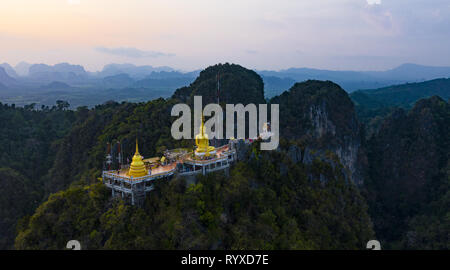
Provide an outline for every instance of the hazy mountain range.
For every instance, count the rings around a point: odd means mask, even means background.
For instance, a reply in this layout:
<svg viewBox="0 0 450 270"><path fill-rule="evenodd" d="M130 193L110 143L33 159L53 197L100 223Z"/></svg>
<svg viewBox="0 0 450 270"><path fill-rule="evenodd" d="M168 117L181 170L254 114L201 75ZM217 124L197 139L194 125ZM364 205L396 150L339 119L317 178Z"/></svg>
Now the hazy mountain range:
<svg viewBox="0 0 450 270"><path fill-rule="evenodd" d="M78 106L82 105L93 106L95 101L101 103L107 100L126 101L145 101L149 99L160 97L168 97L178 88L190 85L201 71L183 72L170 67L137 66L132 64L107 64L102 70L95 72L86 71L83 66L64 63L54 65L40 64L31 64L22 62L13 67L7 63L0 64L0 102L7 103L13 103L19 106L31 103L50 105L46 103L61 99L68 99L73 106ZM404 64L398 67L384 71L339 71L304 68L293 68L277 71L265 70L255 71L263 78L266 98L270 98L285 91L297 82L313 79L320 80L329 80L338 84L348 92L364 89L373 89L396 85L450 77L450 67L434 67L411 64Z"/></svg>
<svg viewBox="0 0 450 270"><path fill-rule="evenodd" d="M440 78L446 78L450 77L450 67L438 67L424 66L413 64L402 64L404 65L385 71L338 71L302 68L294 68L278 71L259 71L258 73L262 76L269 91L266 91L266 96L275 95L279 92L280 87L286 89L286 85L296 81L298 82L310 79L325 80L330 80L340 85L346 92L351 92L362 89L371 89L406 83L419 82Z"/></svg>

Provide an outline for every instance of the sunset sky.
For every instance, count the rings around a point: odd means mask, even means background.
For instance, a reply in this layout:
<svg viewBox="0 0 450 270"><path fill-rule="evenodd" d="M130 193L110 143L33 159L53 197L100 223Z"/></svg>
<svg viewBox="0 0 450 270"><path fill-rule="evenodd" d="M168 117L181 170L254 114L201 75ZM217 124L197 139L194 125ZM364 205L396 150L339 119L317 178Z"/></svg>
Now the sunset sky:
<svg viewBox="0 0 450 270"><path fill-rule="evenodd" d="M316 0L312 1L290 0L130 0L0 0L0 63L6 62L15 65L21 61L52 64L63 62L83 65L87 70L94 71L109 63L131 63L139 65L168 66L184 70L194 70L220 62L231 62L255 69L280 69L292 67L306 67L330 69L376 70L392 68L403 63L413 63L440 66L450 66L450 0Z"/></svg>

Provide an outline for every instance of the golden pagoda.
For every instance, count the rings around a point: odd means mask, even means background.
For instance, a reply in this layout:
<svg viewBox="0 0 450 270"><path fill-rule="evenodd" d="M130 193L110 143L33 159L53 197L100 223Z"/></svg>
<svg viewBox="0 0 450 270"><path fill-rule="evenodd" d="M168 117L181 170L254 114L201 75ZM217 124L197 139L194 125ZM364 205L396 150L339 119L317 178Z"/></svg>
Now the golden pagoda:
<svg viewBox="0 0 450 270"><path fill-rule="evenodd" d="M195 143L197 147L194 153L198 156L208 156L213 153L215 153L215 149L213 146L209 146L209 140L208 136L205 132L204 121L204 117L202 112L201 118L200 133L196 135L195 139Z"/></svg>
<svg viewBox="0 0 450 270"><path fill-rule="evenodd" d="M136 138L136 151L132 159L132 162L130 166L129 170L127 174L129 176L135 177L139 177L146 176L148 173L146 169L145 165L143 161L143 157L140 154L138 150L138 143Z"/></svg>

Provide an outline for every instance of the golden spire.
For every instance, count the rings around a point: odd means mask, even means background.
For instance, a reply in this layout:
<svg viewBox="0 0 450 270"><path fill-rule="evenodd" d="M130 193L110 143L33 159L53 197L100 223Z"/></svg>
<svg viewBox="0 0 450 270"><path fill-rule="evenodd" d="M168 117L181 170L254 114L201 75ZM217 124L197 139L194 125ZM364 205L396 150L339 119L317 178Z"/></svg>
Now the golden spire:
<svg viewBox="0 0 450 270"><path fill-rule="evenodd" d="M140 177L144 176L148 174L144 163L143 161L143 157L139 154L138 145L138 141L136 137L136 151L132 159L132 163L131 164L127 175L130 176L136 177Z"/></svg>

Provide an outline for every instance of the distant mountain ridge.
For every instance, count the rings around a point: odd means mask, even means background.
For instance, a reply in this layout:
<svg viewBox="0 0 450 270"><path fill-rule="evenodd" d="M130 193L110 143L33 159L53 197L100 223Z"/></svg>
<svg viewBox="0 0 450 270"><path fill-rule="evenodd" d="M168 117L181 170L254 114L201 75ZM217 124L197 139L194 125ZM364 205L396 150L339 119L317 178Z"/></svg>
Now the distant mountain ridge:
<svg viewBox="0 0 450 270"><path fill-rule="evenodd" d="M120 73L120 74L109 76L103 78L103 83L105 87L110 88L115 88L119 87L121 88L130 87L135 81L126 73Z"/></svg>
<svg viewBox="0 0 450 270"><path fill-rule="evenodd" d="M104 68L100 71L95 73L95 75L102 77L112 76L121 74L125 73L135 78L143 78L147 76L153 72L170 72L175 70L170 67L155 67L148 65L141 66L137 66L132 64L109 64L104 66Z"/></svg>
<svg viewBox="0 0 450 270"><path fill-rule="evenodd" d="M425 66L407 63L393 69L385 71L375 72L364 72L371 76L380 78L391 79L413 80L417 80L417 78L424 81L428 80L432 80L438 78L446 78L450 77L450 67Z"/></svg>
<svg viewBox="0 0 450 270"><path fill-rule="evenodd" d="M35 83L41 84L45 84L50 83L53 81L58 81L70 84L75 84L82 83L88 79L88 74L82 65L74 65L67 63L60 63L55 65L39 64L34 64L29 67L28 72L28 76L23 77L24 80Z"/></svg>
<svg viewBox="0 0 450 270"><path fill-rule="evenodd" d="M51 65L41 64L34 64L30 66L29 71L30 75L33 75L39 73L51 73L55 72L62 73L73 73L77 75L83 75L87 74L83 66L79 65L72 65L68 63L59 63L61 64L56 64L52 66Z"/></svg>
<svg viewBox="0 0 450 270"><path fill-rule="evenodd" d="M374 103L382 104L382 106L397 106L407 108L413 106L417 100L437 95L446 100L450 98L450 79L437 79L418 83L410 83L385 87L377 89L361 90L349 94L356 103L365 103L365 106L370 107L374 106L367 104L368 99ZM364 102L363 99L367 99Z"/></svg>
<svg viewBox="0 0 450 270"><path fill-rule="evenodd" d="M8 86L16 83L16 80L8 75L4 68L2 67L0 67L0 83L6 86Z"/></svg>
<svg viewBox="0 0 450 270"><path fill-rule="evenodd" d="M74 99L78 100L70 104L83 105L89 99L87 95L101 96L106 95L105 90L112 89L122 93L126 100L139 100L148 96L154 98L156 93L162 93L162 97L169 97L179 88L190 85L199 75L201 71L184 72L165 66L155 66L147 65L139 66L131 64L113 64L105 65L101 71L93 72L87 71L83 66L66 63L60 63L55 65L37 64L29 64L22 61L13 68L7 63L2 64L3 71L0 75L0 82L4 85L0 98L2 102L9 103L13 102L19 106L32 102L40 103L44 100L49 100L47 105L53 105L54 92L44 97L46 88L53 90L52 82L61 82L70 87L56 87L68 92L56 98ZM291 68L279 71L254 71L263 79L264 97L268 99L281 94L289 89L297 82L303 82L309 80L331 80L348 92L354 92L361 89L378 89L389 86L421 82L425 80L450 77L450 67L433 67L410 64L405 64L398 67L384 71L339 71L304 68ZM381 107L374 98L370 98L367 102L372 102L374 106ZM139 89L139 99L134 96L132 89ZM413 103L418 97L414 97L407 102ZM367 97L358 92L361 97L367 99ZM442 94L443 99L449 98ZM82 99L78 94L74 92L80 92ZM15 72L16 76L11 76ZM221 85L224 90L225 85ZM425 97L430 95L421 95Z"/></svg>
<svg viewBox="0 0 450 270"><path fill-rule="evenodd" d="M8 76L15 78L13 77L18 77L18 76L16 72L12 66L7 63L2 63L4 64L0 64L0 67L4 68L5 72L9 75Z"/></svg>
<svg viewBox="0 0 450 270"><path fill-rule="evenodd" d="M348 92L352 92L361 89L371 89L410 82L418 82L440 78L450 78L450 67L435 67L412 64L404 64L398 67L384 71L339 71L304 68L293 68L277 71L257 71L263 78L269 76L287 79L291 79L298 82L304 81L309 79L324 80L329 80L339 84L342 88ZM276 90L273 94L279 94Z"/></svg>
<svg viewBox="0 0 450 270"><path fill-rule="evenodd" d="M339 84L346 92L351 92L362 89L374 89L399 84L415 82L419 82L441 78L450 78L450 67L442 67L428 66L406 63L394 68L383 71L328 70L324 69L304 68L290 68L277 71L271 70L255 70L263 79L265 86L265 96L269 98L279 94L293 86L294 82L300 82L308 80L329 80ZM10 77L36 80L40 80L46 83L54 81L62 81L69 84L90 84L89 80L101 79L122 74L127 74L135 81L152 78L150 79L169 79L174 77L178 80L181 77L190 77L194 78L198 76L200 71L196 70L191 72L182 72L168 66L160 66L144 65L140 66L132 64L118 64L114 63L105 65L102 70L94 72L86 71L84 67L80 65L74 65L67 63L61 63L53 65L41 64L29 64L25 62L21 62L13 68L7 62L0 65ZM130 85L124 82L119 82L120 85Z"/></svg>
<svg viewBox="0 0 450 270"><path fill-rule="evenodd" d="M20 76L28 76L29 72L29 69L31 66L32 65L26 62L23 61L19 63L14 67L15 72Z"/></svg>

